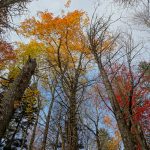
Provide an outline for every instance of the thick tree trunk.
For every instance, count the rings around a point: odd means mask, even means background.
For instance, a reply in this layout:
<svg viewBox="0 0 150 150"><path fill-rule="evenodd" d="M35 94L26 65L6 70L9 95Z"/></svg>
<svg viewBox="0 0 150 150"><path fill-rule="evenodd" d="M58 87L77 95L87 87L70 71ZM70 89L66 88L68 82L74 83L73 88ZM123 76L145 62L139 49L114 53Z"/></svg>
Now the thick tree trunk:
<svg viewBox="0 0 150 150"><path fill-rule="evenodd" d="M132 118L133 117L132 108L132 100L134 89L132 88L129 95L128 99L129 101L129 105L128 107L124 107L123 113L127 115L128 117L127 121L126 119L127 125L128 126L130 133L133 127L135 133L136 143L139 143L140 147L141 145L142 150L149 150L149 149L144 136L142 132L142 128L141 130L139 123L135 123ZM122 98L123 102L123 106L126 106L126 98L124 96L122 89L121 89L119 84L118 83L118 82L114 77L115 83ZM131 84L133 84L132 82Z"/></svg>
<svg viewBox="0 0 150 150"><path fill-rule="evenodd" d="M70 101L69 117L68 120L69 118L68 123L68 135L67 144L68 142L67 146L67 150L77 150L79 149L78 144L78 138L77 127L77 123L76 108L76 103L75 96L71 96Z"/></svg>
<svg viewBox="0 0 150 150"><path fill-rule="evenodd" d="M100 70L103 81L110 100L110 102L114 112L118 125L122 138L124 145L125 149L128 150L136 150L137 146L137 143L134 141L136 141L134 136L133 135L130 131L127 125L124 117L120 109L119 105L117 101L113 90L110 82L108 78L108 76L103 67L102 63L99 60L98 64L99 70Z"/></svg>
<svg viewBox="0 0 150 150"><path fill-rule="evenodd" d="M15 100L21 100L22 97L25 91L25 90L28 86L30 82L31 78L34 73L36 66L36 60L34 59L30 59L29 57L29 59L18 76L18 77L15 78L13 83L10 84L7 91L4 92L3 97L0 102L0 138L2 138L9 123L12 115L13 115L14 103Z"/></svg>
<svg viewBox="0 0 150 150"><path fill-rule="evenodd" d="M141 125L135 124L134 123L132 119L131 122L132 120L132 125L134 128L136 136L137 142L138 140L140 147L141 145L142 150L149 150L150 148L147 143L145 138L141 127L139 126Z"/></svg>

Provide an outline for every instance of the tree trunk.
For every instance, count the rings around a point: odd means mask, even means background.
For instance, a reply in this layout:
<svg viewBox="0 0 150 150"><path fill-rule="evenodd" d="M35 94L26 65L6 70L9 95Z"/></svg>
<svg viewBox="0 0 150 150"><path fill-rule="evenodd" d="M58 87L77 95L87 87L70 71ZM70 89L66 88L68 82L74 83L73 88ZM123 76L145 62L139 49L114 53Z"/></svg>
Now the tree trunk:
<svg viewBox="0 0 150 150"><path fill-rule="evenodd" d="M136 150L137 146L137 145L135 138L128 128L127 124L126 123L125 119L120 109L120 107L118 103L113 90L110 82L108 78L108 76L101 62L100 61L96 62L98 63L99 70L100 70L103 81L104 84L112 107L118 124L119 129L121 134L125 149L128 150Z"/></svg>
<svg viewBox="0 0 150 150"><path fill-rule="evenodd" d="M40 112L40 108L39 108L38 112L34 126L33 132L31 138L29 146L29 150L32 150L33 149L33 145L35 138L36 134L36 130L39 118Z"/></svg>
<svg viewBox="0 0 150 150"><path fill-rule="evenodd" d="M0 107L0 138L2 138L9 123L12 115L13 115L14 105L14 101L17 100L21 100L22 97L25 91L25 90L28 86L30 82L31 78L34 73L36 66L36 60L34 59L30 59L29 57L29 59L22 69L22 70L18 76L14 79L13 83L10 84L7 91L4 92L3 97L1 100Z"/></svg>
<svg viewBox="0 0 150 150"><path fill-rule="evenodd" d="M76 103L75 96L71 96L70 101L69 115L68 126L68 135L67 144L68 142L67 147L67 149L70 150L77 150L79 149L78 144L78 138L77 127L76 108Z"/></svg>
<svg viewBox="0 0 150 150"><path fill-rule="evenodd" d="M55 143L54 150L57 150L58 149L58 145L60 132L58 129L56 137L55 141L56 139Z"/></svg>
<svg viewBox="0 0 150 150"><path fill-rule="evenodd" d="M59 124L59 130L62 143L61 144L61 149L64 150L65 150L65 140L62 130L62 128Z"/></svg>
<svg viewBox="0 0 150 150"><path fill-rule="evenodd" d="M102 150L99 137L98 132L96 134L96 140L97 146L97 150Z"/></svg>
<svg viewBox="0 0 150 150"><path fill-rule="evenodd" d="M50 122L52 109L55 98L54 97L54 92L52 95L52 99L50 104L49 107L48 114L46 119L46 123L44 132L43 139L42 143L41 150L45 150L46 148L47 135L48 135L49 124Z"/></svg>
<svg viewBox="0 0 150 150"><path fill-rule="evenodd" d="M142 149L143 150L149 150L150 148L147 143L145 138L141 127L139 126L141 125L135 124L134 124L133 120L132 123L134 127L137 141L138 141Z"/></svg>

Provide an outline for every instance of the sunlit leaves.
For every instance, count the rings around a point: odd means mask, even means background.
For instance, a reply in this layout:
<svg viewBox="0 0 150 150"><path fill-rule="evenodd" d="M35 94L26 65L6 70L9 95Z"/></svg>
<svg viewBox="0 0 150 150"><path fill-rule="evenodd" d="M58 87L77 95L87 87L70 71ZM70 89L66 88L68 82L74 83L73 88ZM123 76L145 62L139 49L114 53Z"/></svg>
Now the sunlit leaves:
<svg viewBox="0 0 150 150"><path fill-rule="evenodd" d="M18 43L18 47L15 52L16 52L17 57L21 60L22 58L24 61L25 63L30 55L31 58L38 58L40 56L45 54L45 48L43 44L39 42L35 41L37 40L33 40L27 44L22 43Z"/></svg>
<svg viewBox="0 0 150 150"><path fill-rule="evenodd" d="M26 37L30 37L32 41L28 44L19 44L18 49L23 51L21 53L22 57L27 57L29 55L36 57L38 54L42 57L45 53L46 54L45 58L49 59L53 65L61 67L68 67L70 68L75 67L76 62L78 62L80 53L83 53L88 54L89 52L88 48L86 44L86 39L84 33L84 27L87 26L88 22L88 17L86 13L82 11L80 11L76 10L72 12L68 12L66 15L60 16L55 17L52 13L47 12L42 12L38 13L39 18L37 19L33 17L22 22L21 26L18 32Z"/></svg>

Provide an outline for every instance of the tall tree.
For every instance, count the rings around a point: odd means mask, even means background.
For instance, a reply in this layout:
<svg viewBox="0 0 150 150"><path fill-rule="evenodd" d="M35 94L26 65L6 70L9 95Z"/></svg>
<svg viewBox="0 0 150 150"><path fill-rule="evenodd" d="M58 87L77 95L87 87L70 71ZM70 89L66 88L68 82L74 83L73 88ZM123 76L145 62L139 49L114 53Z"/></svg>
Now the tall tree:
<svg viewBox="0 0 150 150"><path fill-rule="evenodd" d="M125 112L127 111L122 110L122 109L119 104L116 96L115 93L113 85L111 84L112 80L110 80L106 67L107 64L110 70L111 70L112 59L113 59L117 52L113 52L111 56L111 51L113 51L116 38L113 38L107 34L109 33L108 29L110 20L104 21L102 19L98 19L98 17L93 18L88 34L89 43L89 47L91 51L91 53L94 57L100 71L100 74L106 89L111 105L114 114L117 121L118 125L124 144L125 149L134 150L132 149L136 150L139 144L139 142L141 142L140 144L143 150L147 150L149 148L148 147L145 141L142 136L134 136L134 133L131 132L128 122L125 118ZM126 47L126 52L128 66L130 71L131 79L130 83L132 83L132 87L128 97L128 102L132 103L133 97L133 93L134 89L138 83L139 82L135 83L134 79L133 79L131 67L131 62L134 57L132 59L131 55L131 52L136 48L131 46L131 42L130 40L129 46ZM133 122L131 120L132 113L131 115L131 108L127 106L127 110L129 117L130 115L129 122ZM137 128L138 127L133 128L136 130L136 135L140 134L141 131L137 131ZM108 41L110 42L105 42ZM117 73L118 69L116 72ZM114 78L115 80L115 75ZM126 103L125 106L126 108Z"/></svg>
<svg viewBox="0 0 150 150"><path fill-rule="evenodd" d="M83 35L83 29L87 22L87 18L84 12L75 10L75 11L67 13L67 14L60 17L54 17L52 13L44 12L40 13L40 19L38 20L34 18L27 20L23 22L19 31L23 35L27 37L34 36L36 40L40 41L42 45L41 44L42 50L47 54L43 57L46 57L49 66L53 72L54 77L56 74L59 80L58 82L61 88L65 96L65 100L68 106L67 122L66 126L67 130L66 129L67 135L67 149L72 149L76 150L79 149L78 140L78 118L77 114L80 106L83 100L83 93L88 83L85 75L88 68L89 61L86 57L87 52L86 51L85 39ZM57 25L60 24L60 26Z"/></svg>

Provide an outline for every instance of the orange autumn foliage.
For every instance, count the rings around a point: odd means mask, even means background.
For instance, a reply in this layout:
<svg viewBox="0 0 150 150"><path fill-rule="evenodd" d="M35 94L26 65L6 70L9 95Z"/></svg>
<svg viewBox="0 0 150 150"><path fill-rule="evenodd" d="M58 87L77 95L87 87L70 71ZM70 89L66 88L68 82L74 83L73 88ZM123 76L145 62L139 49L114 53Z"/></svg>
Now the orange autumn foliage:
<svg viewBox="0 0 150 150"><path fill-rule="evenodd" d="M30 37L31 39L30 43L27 45L21 46L25 48L32 44L34 40L34 46L35 48L36 46L38 50L39 45L38 43L40 42L42 46L41 51L39 51L39 55L42 55L47 54L43 57L47 56L46 57L50 58L52 64L56 66L60 65L60 61L62 66L66 66L66 65L70 68L74 68L77 61L78 63L79 59L79 55L82 53L87 54L89 53L88 47L86 44L86 38L84 34L84 28L87 26L88 22L88 18L85 12L76 10L72 12L68 12L66 15L60 16L55 17L52 13L47 12L42 12L38 13L39 18L37 19L34 17L28 19L23 22L22 23L18 32L26 37ZM31 55L35 53L37 57L37 54L36 49L31 48L29 48L33 50ZM27 54L27 52L23 51L24 54ZM29 49L26 51L30 51ZM37 47L36 45L37 42Z"/></svg>
<svg viewBox="0 0 150 150"><path fill-rule="evenodd" d="M19 31L22 34L27 37L33 37L39 40L45 40L49 43L58 42L61 38L62 42L62 45L66 45L66 41L68 45L74 48L75 48L75 45L73 45L78 43L81 44L79 40L81 35L83 34L82 32L83 22L82 20L85 13L86 12L75 10L75 11L67 13L65 16L59 17L60 16L56 17L51 13L47 12L41 12L37 15L39 15L39 20L34 18L34 17L23 22ZM76 40L76 43L73 43L73 41L75 42Z"/></svg>

